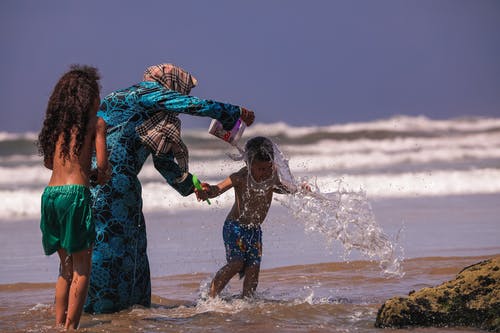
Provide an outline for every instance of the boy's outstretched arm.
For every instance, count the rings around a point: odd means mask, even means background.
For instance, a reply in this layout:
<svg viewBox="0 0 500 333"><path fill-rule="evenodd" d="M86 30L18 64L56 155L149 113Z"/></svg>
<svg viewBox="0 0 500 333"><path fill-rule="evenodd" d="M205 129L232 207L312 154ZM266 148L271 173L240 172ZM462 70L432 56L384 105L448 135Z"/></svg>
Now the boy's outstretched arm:
<svg viewBox="0 0 500 333"><path fill-rule="evenodd" d="M209 198L213 198L218 196L225 192L229 189L233 187L233 181L231 176L230 176L221 182L216 185L211 185L207 183L201 183L201 184L203 191L197 190L195 188L195 192L198 200L206 200Z"/></svg>
<svg viewBox="0 0 500 333"><path fill-rule="evenodd" d="M300 185L300 189L295 185L290 186L284 184L280 182L279 184L275 185L274 189L272 190L276 193L281 194L294 194L298 192L299 190L303 190L309 192L311 192L311 185L306 182L304 182Z"/></svg>

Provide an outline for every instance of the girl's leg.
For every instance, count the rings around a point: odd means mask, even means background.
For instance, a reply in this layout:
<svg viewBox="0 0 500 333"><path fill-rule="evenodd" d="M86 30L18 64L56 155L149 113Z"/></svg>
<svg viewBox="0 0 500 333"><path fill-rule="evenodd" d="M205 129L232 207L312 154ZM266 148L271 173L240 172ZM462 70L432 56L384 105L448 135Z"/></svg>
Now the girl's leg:
<svg viewBox="0 0 500 333"><path fill-rule="evenodd" d="M218 295L224 288L234 275L235 275L243 269L244 263L242 260L236 259L230 261L217 272L214 278L211 283L209 294L212 298Z"/></svg>
<svg viewBox="0 0 500 333"><path fill-rule="evenodd" d="M245 268L245 278L243 284L243 291L242 296L245 297L252 297L254 294L256 290L258 283L260 268L260 264L255 264Z"/></svg>
<svg viewBox="0 0 500 333"><path fill-rule="evenodd" d="M72 254L73 260L73 276L71 286L69 292L69 299L67 316L65 326L66 329L71 328L76 329L78 327L84 304L86 299L90 280L91 262L92 249L91 248Z"/></svg>
<svg viewBox="0 0 500 333"><path fill-rule="evenodd" d="M60 259L60 267L58 279L56 284L55 299L56 325L65 325L67 312L69 292L70 286L72 281L73 273L73 267L72 258L64 249L60 249L57 251Z"/></svg>

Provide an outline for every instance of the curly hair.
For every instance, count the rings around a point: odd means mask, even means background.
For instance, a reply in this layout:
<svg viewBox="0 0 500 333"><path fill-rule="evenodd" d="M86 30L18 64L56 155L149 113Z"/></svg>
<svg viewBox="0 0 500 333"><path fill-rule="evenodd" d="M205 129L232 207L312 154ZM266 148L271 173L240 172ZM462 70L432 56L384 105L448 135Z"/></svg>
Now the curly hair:
<svg viewBox="0 0 500 333"><path fill-rule="evenodd" d="M43 156L45 161L53 161L56 143L61 135L63 136L61 154L62 159L69 159L71 154L79 155L80 151L85 139L89 117L89 111L94 108L96 101L100 95L100 87L99 83L100 77L98 70L94 67L83 65L72 65L69 71L64 74L56 84L48 102L45 119L41 130L39 134L37 144L40 155ZM76 134L76 138L72 153L70 149L72 132Z"/></svg>

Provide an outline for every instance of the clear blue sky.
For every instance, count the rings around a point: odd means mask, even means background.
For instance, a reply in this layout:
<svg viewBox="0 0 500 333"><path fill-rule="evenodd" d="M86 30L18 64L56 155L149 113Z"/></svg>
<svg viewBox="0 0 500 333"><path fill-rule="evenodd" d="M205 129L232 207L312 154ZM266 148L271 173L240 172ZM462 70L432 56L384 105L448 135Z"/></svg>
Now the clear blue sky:
<svg viewBox="0 0 500 333"><path fill-rule="evenodd" d="M102 95L138 82L146 66L166 62L174 62L194 74L200 85L191 91L193 95L245 106L255 110L258 122L284 122L294 125L325 125L387 118L393 115L424 115L436 119L466 116L500 116L500 0L379 0L311 1L297 0L207 1L129 1L125 0L49 1L1 0L0 5L0 98L1 102L0 131L39 131L48 98L57 79L73 62L98 66L102 76ZM205 127L210 121L183 117L185 127Z"/></svg>

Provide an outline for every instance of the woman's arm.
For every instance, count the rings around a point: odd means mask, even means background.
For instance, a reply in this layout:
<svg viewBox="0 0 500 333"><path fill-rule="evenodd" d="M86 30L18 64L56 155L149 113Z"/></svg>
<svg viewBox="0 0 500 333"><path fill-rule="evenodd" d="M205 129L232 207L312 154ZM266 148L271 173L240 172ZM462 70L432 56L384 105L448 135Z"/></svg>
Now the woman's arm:
<svg viewBox="0 0 500 333"><path fill-rule="evenodd" d="M177 163L175 163L173 154L174 153L170 152L164 155L158 155L152 154L153 163L155 167L160 173L170 186L183 196L187 196L193 193L194 187L192 178L192 174L188 173L183 180L184 173L180 168ZM178 180L182 179L181 181Z"/></svg>
<svg viewBox="0 0 500 333"><path fill-rule="evenodd" d="M144 106L148 113L155 113L161 111L169 111L179 113L183 113L196 116L207 117L219 120L222 124L225 130L230 130L234 126L238 118L242 117L242 119L248 126L252 124L254 119L254 115L253 111L234 105L211 100L207 100L192 96L184 95L165 88L158 83L148 82L144 82L140 84L144 84L151 85L151 89L141 96L140 103Z"/></svg>

